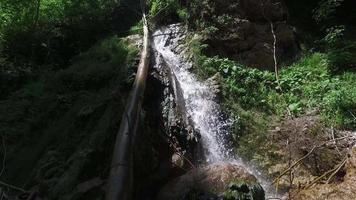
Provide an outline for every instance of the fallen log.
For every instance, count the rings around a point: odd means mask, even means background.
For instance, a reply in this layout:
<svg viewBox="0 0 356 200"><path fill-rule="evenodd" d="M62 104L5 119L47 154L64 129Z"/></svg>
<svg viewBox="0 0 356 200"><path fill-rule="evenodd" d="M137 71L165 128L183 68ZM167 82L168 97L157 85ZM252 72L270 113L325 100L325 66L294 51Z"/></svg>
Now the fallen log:
<svg viewBox="0 0 356 200"><path fill-rule="evenodd" d="M150 53L149 42L149 31L145 14L143 14L143 47L139 64L133 87L130 93L122 118L119 131L116 138L115 145L108 182L108 189L106 195L106 200L124 200L131 199L132 187L132 166L133 146L137 129L138 122L144 95L149 65L149 57Z"/></svg>

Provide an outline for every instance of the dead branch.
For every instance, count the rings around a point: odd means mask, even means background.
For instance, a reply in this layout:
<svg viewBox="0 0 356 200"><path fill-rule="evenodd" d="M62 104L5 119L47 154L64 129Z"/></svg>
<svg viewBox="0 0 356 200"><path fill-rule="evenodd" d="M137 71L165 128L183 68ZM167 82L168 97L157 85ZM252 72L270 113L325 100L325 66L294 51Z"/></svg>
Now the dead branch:
<svg viewBox="0 0 356 200"><path fill-rule="evenodd" d="M306 189L310 188L312 186L323 178L327 176L329 174L333 172L333 173L329 178L327 182L328 184L329 179L337 173L346 162L347 160L347 156L341 163L334 168L326 172L322 175L317 178L311 182L311 183L304 187Z"/></svg>
<svg viewBox="0 0 356 200"><path fill-rule="evenodd" d="M353 117L356 122L356 117L349 109L348 111Z"/></svg>
<svg viewBox="0 0 356 200"><path fill-rule="evenodd" d="M4 182L0 181L0 185L11 189L19 191L25 193L29 192L28 191L22 188L9 184L8 184Z"/></svg>
<svg viewBox="0 0 356 200"><path fill-rule="evenodd" d="M4 136L2 136L2 142L4 154L2 164L2 168L0 172L0 177L2 176L5 170L5 166L6 162L7 151L6 147L5 140Z"/></svg>
<svg viewBox="0 0 356 200"><path fill-rule="evenodd" d="M339 163L339 166L327 180L326 184L327 183L328 184L332 178L333 177L335 176L337 172L339 172L341 168L345 165L348 159L347 160L347 156L341 163L340 165Z"/></svg>
<svg viewBox="0 0 356 200"><path fill-rule="evenodd" d="M277 40L276 35L274 29L274 25L272 21L270 20L269 20L271 31L273 38L273 57L274 63L275 75L278 85L279 83L279 78L278 65L276 55L276 46Z"/></svg>
<svg viewBox="0 0 356 200"><path fill-rule="evenodd" d="M274 29L274 25L271 19L270 19L265 15L265 11L263 8L263 13L262 13L264 17L270 24L271 33L273 38L273 52L272 50L273 55L274 67L276 81L279 89L285 102L287 102L285 97L284 94L282 87L280 83L279 77L278 64L276 53L277 36L276 35ZM287 105L286 109L288 113L288 116L293 117L292 113L288 106ZM262 7L264 7L264 3L262 0Z"/></svg>
<svg viewBox="0 0 356 200"><path fill-rule="evenodd" d="M349 138L351 138L354 136L346 136L344 137L336 138L332 140L325 141L325 142L317 146L315 146L304 156L299 159L293 164L285 170L272 182L273 184L277 182L278 181L279 183L280 178L283 176L298 164L313 153L315 149L320 148L329 143L330 142L338 141L341 140ZM332 169L331 171L333 171Z"/></svg>
<svg viewBox="0 0 356 200"><path fill-rule="evenodd" d="M336 150L340 156L342 155L339 149L335 140L334 129L334 127L331 127L331 137L333 141L333 143L335 147Z"/></svg>
<svg viewBox="0 0 356 200"><path fill-rule="evenodd" d="M281 173L273 182L274 184L277 180L278 182L280 178L293 168L299 163L310 155L317 147L318 146L314 146L307 154L299 159L293 164L288 168Z"/></svg>

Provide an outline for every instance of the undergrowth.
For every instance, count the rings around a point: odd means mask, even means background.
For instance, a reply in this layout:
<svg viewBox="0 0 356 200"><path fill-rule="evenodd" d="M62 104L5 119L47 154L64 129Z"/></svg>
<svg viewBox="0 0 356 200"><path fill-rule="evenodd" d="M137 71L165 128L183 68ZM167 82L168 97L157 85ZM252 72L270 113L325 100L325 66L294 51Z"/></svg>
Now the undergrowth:
<svg viewBox="0 0 356 200"><path fill-rule="evenodd" d="M112 143L117 131L121 114L127 96L126 92L131 84L137 50L122 39L114 37L102 41L87 51L74 58L71 65L62 70L50 71L43 74L37 79L28 81L24 86L0 101L0 131L6 142L8 153L5 173L2 180L15 185L20 185L26 188L38 184L41 194L50 199L58 199L66 195L78 195L74 189L77 184L97 177L106 177L109 169L102 163L109 163L111 159ZM98 191L91 199L103 193Z"/></svg>
<svg viewBox="0 0 356 200"><path fill-rule="evenodd" d="M209 58L205 57L197 72L200 77L206 78L216 73L220 73L223 78L222 83L222 96L224 104L228 106L228 110L235 107L240 107L245 110L251 110L282 117L286 115L288 110L295 116L301 115L311 111L319 111L324 121L325 125L346 129L352 129L356 128L355 118L356 108L356 92L355 73L350 71L335 75L330 72L330 63L326 54L317 53L313 53L303 57L292 65L283 67L280 71L280 86L276 83L274 73L246 67L228 59L222 59L217 57Z"/></svg>

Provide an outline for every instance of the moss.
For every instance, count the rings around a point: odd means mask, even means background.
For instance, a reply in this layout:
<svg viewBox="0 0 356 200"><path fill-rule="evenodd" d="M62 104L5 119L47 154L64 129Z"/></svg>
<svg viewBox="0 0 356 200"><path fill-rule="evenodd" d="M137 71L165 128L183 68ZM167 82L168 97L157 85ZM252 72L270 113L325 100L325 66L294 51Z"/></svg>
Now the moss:
<svg viewBox="0 0 356 200"><path fill-rule="evenodd" d="M257 184L253 184L239 181L234 181L229 184L229 188L228 189L224 194L224 200L264 200L265 198L265 194L263 189L261 185Z"/></svg>

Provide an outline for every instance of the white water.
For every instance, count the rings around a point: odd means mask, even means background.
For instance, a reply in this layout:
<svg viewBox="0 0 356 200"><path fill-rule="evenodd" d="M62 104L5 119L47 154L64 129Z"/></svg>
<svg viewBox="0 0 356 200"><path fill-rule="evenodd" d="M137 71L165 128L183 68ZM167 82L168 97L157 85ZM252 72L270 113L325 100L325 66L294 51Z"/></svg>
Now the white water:
<svg viewBox="0 0 356 200"><path fill-rule="evenodd" d="M162 58L171 69L178 81L182 90L184 100L187 114L191 119L195 128L201 133L201 142L204 149L204 156L209 163L221 161L229 159L229 153L225 147L224 139L227 133L227 128L230 124L228 121L222 120L219 105L214 101L215 95L209 87L203 83L197 80L197 78L188 69L192 66L183 60L180 56L173 52L174 45L177 45L179 39L178 35L179 27L175 25L171 25L170 27L159 30L154 33L154 41L155 49L162 56L157 56L156 63L160 63Z"/></svg>
<svg viewBox="0 0 356 200"><path fill-rule="evenodd" d="M228 134L228 128L232 123L232 121L224 119L220 110L219 104L215 102L215 95L212 89L208 85L203 82L201 82L188 70L191 68L191 64L185 61L183 57L176 52L179 42L184 36L184 34L179 33L181 29L179 25L170 25L170 26L162 28L153 34L154 47L156 52L161 55L156 56L156 67L159 67L163 61L168 65L176 77L180 85L183 95L187 114L192 120L195 129L199 130L201 137L201 142L204 149L204 155L207 163L223 162L225 161L234 162L243 167L257 178L265 190L267 196L271 196L272 192L271 184L252 166L249 166L240 159L232 154L232 148L228 148L225 139Z"/></svg>

